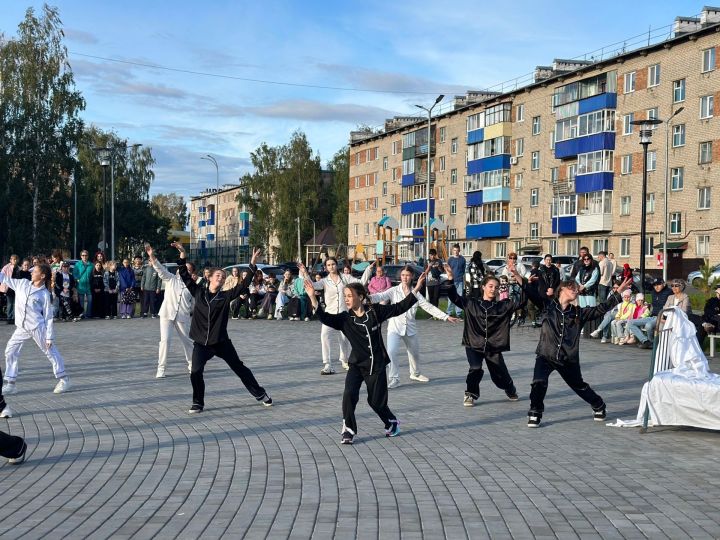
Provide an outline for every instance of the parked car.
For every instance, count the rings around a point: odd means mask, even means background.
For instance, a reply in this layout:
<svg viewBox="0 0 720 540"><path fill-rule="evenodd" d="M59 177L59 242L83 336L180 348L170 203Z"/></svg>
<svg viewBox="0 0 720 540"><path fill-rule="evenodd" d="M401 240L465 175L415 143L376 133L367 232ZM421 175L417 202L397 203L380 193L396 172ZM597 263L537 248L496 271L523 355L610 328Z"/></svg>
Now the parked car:
<svg viewBox="0 0 720 540"><path fill-rule="evenodd" d="M264 279L268 277L269 273L273 273L279 280L285 270L280 267L274 265L260 264L256 264L257 268L263 272ZM246 270L249 270L249 264L238 264L232 265L222 268L229 274L233 268L239 268L240 273Z"/></svg>
<svg viewBox="0 0 720 540"><path fill-rule="evenodd" d="M640 284L640 274L638 269L633 269L633 281L632 288L633 292L641 291ZM654 280L654 276L651 274L646 272L645 279L645 285L642 290L646 291L652 291L652 283ZM613 277L613 281L619 283L622 281L622 267L620 270L615 272Z"/></svg>
<svg viewBox="0 0 720 540"><path fill-rule="evenodd" d="M298 262L288 262L278 263L277 266L282 269L283 274L286 270L290 270L293 276L299 276L299 271Z"/></svg>
<svg viewBox="0 0 720 540"><path fill-rule="evenodd" d="M560 264L560 275L562 280L570 279L570 276L572 269L573 264L578 260L578 256L566 255L553 255L553 262L556 264Z"/></svg>
<svg viewBox="0 0 720 540"><path fill-rule="evenodd" d="M702 285L702 276L700 270L692 272L688 275L687 282L693 285L693 287L698 288ZM709 280L708 285L712 285L713 281L718 280L720 281L720 263L712 268L712 273Z"/></svg>
<svg viewBox="0 0 720 540"><path fill-rule="evenodd" d="M531 267L533 262L537 262L538 264L542 264L543 258L541 255L522 255L518 257L518 263L522 264L529 270Z"/></svg>
<svg viewBox="0 0 720 540"><path fill-rule="evenodd" d="M500 258L495 258L484 261L484 265L487 270L494 272L501 266L504 266L506 263L506 259Z"/></svg>

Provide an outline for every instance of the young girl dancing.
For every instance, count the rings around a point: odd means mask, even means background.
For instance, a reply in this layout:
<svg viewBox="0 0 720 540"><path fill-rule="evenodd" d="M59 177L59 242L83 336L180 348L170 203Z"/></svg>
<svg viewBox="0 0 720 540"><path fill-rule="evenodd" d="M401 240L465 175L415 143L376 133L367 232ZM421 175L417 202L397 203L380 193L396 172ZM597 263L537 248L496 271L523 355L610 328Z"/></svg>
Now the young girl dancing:
<svg viewBox="0 0 720 540"><path fill-rule="evenodd" d="M352 444L357 431L355 410L359 397L359 390L364 380L368 394L368 403L384 423L386 437L394 437L400 433L399 422L388 406L387 401L388 396L386 370L389 359L382 339L381 326L383 321L400 315L412 307L418 301L415 295L422 287L425 280L425 273L423 273L412 291L400 302L392 305L370 304L367 300L367 292L361 283L350 283L344 286L343 303L346 309L335 314L327 313L319 304L314 294L315 289L311 281L305 280L305 289L322 323L342 333L350 343L351 350L348 361L349 365L342 402L343 424L341 435L341 444Z"/></svg>
<svg viewBox="0 0 720 540"><path fill-rule="evenodd" d="M54 310L49 289L52 274L48 264L38 264L33 268L30 280L9 278L0 272L0 284L5 283L15 291L15 320L16 330L7 342L5 351L6 363L5 384L2 388L2 394L8 395L17 393L16 380L18 372L18 358L24 342L29 339L33 339L52 364L54 375L58 380L53 393L63 393L70 389L70 383L65 371L63 359L54 344Z"/></svg>

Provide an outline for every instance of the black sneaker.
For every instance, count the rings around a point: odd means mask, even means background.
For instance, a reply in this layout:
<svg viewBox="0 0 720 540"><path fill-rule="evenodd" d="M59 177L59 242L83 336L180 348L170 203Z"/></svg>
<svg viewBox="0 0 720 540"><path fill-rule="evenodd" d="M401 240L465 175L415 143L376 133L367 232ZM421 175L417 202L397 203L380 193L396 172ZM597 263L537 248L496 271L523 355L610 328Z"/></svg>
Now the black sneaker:
<svg viewBox="0 0 720 540"><path fill-rule="evenodd" d="M20 464L24 462L26 457L27 445L25 441L23 441L23 444L19 455L15 458L10 458L8 461L9 464L13 464L16 465Z"/></svg>
<svg viewBox="0 0 720 540"><path fill-rule="evenodd" d="M341 438L341 444L345 444L352 445L353 443L353 438L354 438L353 434L347 431L346 431L342 433Z"/></svg>
<svg viewBox="0 0 720 540"><path fill-rule="evenodd" d="M271 397L265 393L262 397L258 399L265 407L269 407L273 405L273 401Z"/></svg>
<svg viewBox="0 0 720 540"><path fill-rule="evenodd" d="M385 433L386 437L394 437L400 434L400 432L399 421L395 420L391 420L390 423L390 427L385 430Z"/></svg>
<svg viewBox="0 0 720 540"><path fill-rule="evenodd" d="M188 411L188 413L193 414L197 413L201 413L203 411L203 407L199 405L195 404L194 403Z"/></svg>
<svg viewBox="0 0 720 540"><path fill-rule="evenodd" d="M507 391L505 392L507 396L510 401L518 401L519 399L517 392L514 388L512 391Z"/></svg>
<svg viewBox="0 0 720 540"><path fill-rule="evenodd" d="M643 349L651 349L652 347L652 345L649 340L644 340L646 341L643 341L638 344L638 348Z"/></svg>
<svg viewBox="0 0 720 540"><path fill-rule="evenodd" d="M540 415L532 413L528 415L528 420L527 427L530 428L538 428L540 425L541 420L541 416Z"/></svg>
<svg viewBox="0 0 720 540"><path fill-rule="evenodd" d="M604 406L603 405L602 409L594 411L593 418L596 421L604 421L606 418L606 407Z"/></svg>

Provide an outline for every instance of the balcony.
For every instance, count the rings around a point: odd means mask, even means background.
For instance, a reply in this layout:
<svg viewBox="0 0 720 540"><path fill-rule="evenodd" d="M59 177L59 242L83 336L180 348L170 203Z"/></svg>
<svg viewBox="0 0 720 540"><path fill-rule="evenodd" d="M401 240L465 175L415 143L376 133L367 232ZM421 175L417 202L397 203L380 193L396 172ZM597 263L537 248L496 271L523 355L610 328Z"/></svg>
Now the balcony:
<svg viewBox="0 0 720 540"><path fill-rule="evenodd" d="M613 188L614 172L598 172L584 175L576 176L575 182L577 193L586 193L604 190L612 190Z"/></svg>
<svg viewBox="0 0 720 540"><path fill-rule="evenodd" d="M418 145L414 147L415 151L415 157L420 157L428 155L428 144L426 143L424 144ZM434 142L430 146L433 154L435 154L436 146Z"/></svg>
<svg viewBox="0 0 720 540"><path fill-rule="evenodd" d="M467 167L467 174L476 174L493 170L502 169L510 169L510 154L499 154L497 155L473 160L468 162Z"/></svg>
<svg viewBox="0 0 720 540"><path fill-rule="evenodd" d="M478 143L484 141L484 128L480 128L467 132L467 145Z"/></svg>
<svg viewBox="0 0 720 540"><path fill-rule="evenodd" d="M580 233L585 232L608 231L612 230L612 213L590 214L582 214L583 210L581 210L577 217L577 232Z"/></svg>
<svg viewBox="0 0 720 540"><path fill-rule="evenodd" d="M427 200L425 199L412 200L414 201L403 202L401 205L401 215L407 215L415 213L427 212ZM430 212L431 218L434 214L435 200L431 198L430 201Z"/></svg>
<svg viewBox="0 0 720 540"><path fill-rule="evenodd" d="M482 199L483 203L496 202L509 202L511 199L510 187L495 186L497 187L488 187L484 188L482 192L483 194Z"/></svg>
<svg viewBox="0 0 720 540"><path fill-rule="evenodd" d="M552 234L573 234L577 233L577 216L573 215L569 216L552 217Z"/></svg>
<svg viewBox="0 0 720 540"><path fill-rule="evenodd" d="M500 222L493 222L477 224L466 225L466 239L501 238L509 237L510 232L510 223L507 221L502 221Z"/></svg>
<svg viewBox="0 0 720 540"><path fill-rule="evenodd" d="M603 150L615 150L615 132L602 132L590 135L562 141L556 142L555 147L555 159L563 159L576 156L580 154Z"/></svg>
<svg viewBox="0 0 720 540"><path fill-rule="evenodd" d="M415 172L415 183L422 184L427 183L427 172L425 171ZM436 173L430 173L430 181L431 185L435 183L436 179Z"/></svg>

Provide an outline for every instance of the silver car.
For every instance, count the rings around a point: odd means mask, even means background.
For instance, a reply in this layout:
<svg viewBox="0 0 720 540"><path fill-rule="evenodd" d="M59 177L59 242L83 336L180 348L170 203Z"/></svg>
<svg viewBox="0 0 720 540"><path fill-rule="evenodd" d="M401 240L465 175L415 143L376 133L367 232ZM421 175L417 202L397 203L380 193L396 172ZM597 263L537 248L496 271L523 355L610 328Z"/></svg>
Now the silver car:
<svg viewBox="0 0 720 540"><path fill-rule="evenodd" d="M696 271L692 272L688 275L687 282L693 285L693 287L698 288L702 285L702 276L700 270ZM708 285L710 285L716 280L720 281L720 263L712 268L712 273L709 280Z"/></svg>

